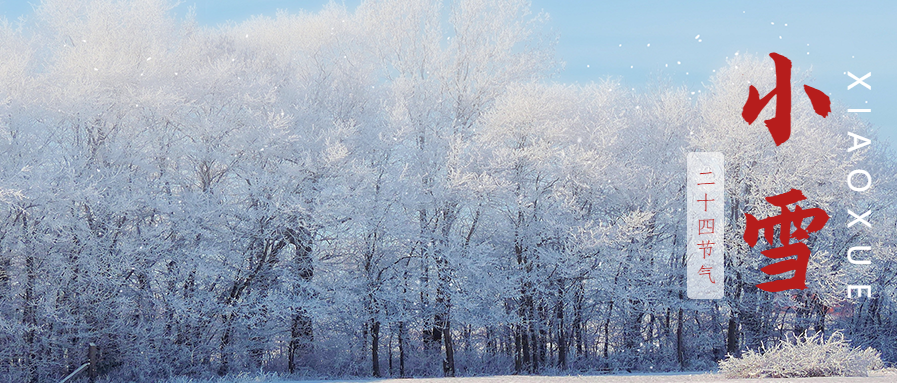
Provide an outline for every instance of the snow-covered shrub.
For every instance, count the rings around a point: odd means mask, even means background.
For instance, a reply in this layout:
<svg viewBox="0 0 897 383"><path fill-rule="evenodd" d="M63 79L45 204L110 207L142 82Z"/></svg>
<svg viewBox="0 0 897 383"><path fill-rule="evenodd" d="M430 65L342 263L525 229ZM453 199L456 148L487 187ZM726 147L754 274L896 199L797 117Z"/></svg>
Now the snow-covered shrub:
<svg viewBox="0 0 897 383"><path fill-rule="evenodd" d="M847 376L868 376L868 371L884 367L879 352L871 347L864 350L851 347L841 332L837 331L825 339L821 333L799 336L791 336L771 347L763 345L759 351L748 350L739 359L730 355L719 362L720 372L731 378L783 378L806 377Z"/></svg>

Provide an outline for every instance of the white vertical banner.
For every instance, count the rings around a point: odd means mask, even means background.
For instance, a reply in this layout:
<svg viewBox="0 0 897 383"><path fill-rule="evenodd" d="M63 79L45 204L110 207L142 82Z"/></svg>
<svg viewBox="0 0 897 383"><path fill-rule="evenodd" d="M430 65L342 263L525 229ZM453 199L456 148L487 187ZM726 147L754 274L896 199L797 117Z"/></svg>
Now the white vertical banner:
<svg viewBox="0 0 897 383"><path fill-rule="evenodd" d="M690 299L722 299L724 294L724 232L725 228L724 215L724 156L718 152L695 152L687 154L687 267L687 294Z"/></svg>

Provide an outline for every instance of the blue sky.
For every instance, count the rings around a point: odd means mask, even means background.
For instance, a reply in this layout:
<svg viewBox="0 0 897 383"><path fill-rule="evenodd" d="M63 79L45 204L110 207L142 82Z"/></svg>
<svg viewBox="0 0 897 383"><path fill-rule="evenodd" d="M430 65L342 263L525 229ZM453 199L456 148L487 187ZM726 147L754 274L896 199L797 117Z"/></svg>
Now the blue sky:
<svg viewBox="0 0 897 383"><path fill-rule="evenodd" d="M836 1L660 1L634 0L610 2L596 1L563 1L533 0L533 11L545 11L551 15L549 27L561 35L556 54L567 65L555 80L568 83L586 83L610 76L619 77L628 87L643 88L649 79L661 76L695 91L701 90L715 70L724 66L727 57L747 53L764 56L773 51L791 59L796 69L812 69L812 78L808 84L831 94L833 100L851 108L873 109L871 113L863 113L862 117L874 125L883 143L897 148L897 34L897 2L883 0L858 2ZM192 5L201 24L212 26L229 21L241 21L258 14L273 16L278 9L319 11L327 0L258 0L248 1L226 0L186 0L174 10L183 15ZM0 1L0 13L11 21L32 12L28 1ZM845 74L849 71L859 77L871 72L872 76L865 81L872 89L859 86L846 90L854 80ZM345 4L353 10L360 0L346 0Z"/></svg>

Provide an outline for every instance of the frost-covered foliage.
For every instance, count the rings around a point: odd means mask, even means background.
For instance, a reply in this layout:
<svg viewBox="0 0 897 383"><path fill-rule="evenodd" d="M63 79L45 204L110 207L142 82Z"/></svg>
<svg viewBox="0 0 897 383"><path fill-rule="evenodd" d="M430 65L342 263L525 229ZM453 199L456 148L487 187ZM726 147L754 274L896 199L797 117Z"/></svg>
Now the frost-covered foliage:
<svg viewBox="0 0 897 383"><path fill-rule="evenodd" d="M789 378L842 376L847 377L868 376L868 371L882 368L883 364L879 352L872 348L852 348L841 332L835 332L826 339L822 333L808 334L797 336L791 335L772 346L764 345L758 351L748 350L739 357L730 356L719 362L720 372L731 378Z"/></svg>
<svg viewBox="0 0 897 383"><path fill-rule="evenodd" d="M369 0L352 12L334 3L315 14L280 14L208 30L171 17L166 0L46 0L22 26L0 25L0 382L54 382L83 363L89 341L100 346L100 373L112 381L151 381L180 376L199 379L257 371L305 377L475 375L565 371L709 369L724 355L791 331L843 328L858 345L877 347L887 361L896 361L895 238L882 229L862 234L835 222L814 236L807 291L759 294L761 250L743 247L743 213L767 214L764 197L796 187L834 216L872 208L876 226L894 227L895 164L879 144L849 153L849 131L875 139L868 128L836 104L831 115L822 121L806 101L794 101L792 140L777 149L762 125L748 126L740 116L748 82L768 90L774 82L767 59L739 56L710 79L703 96L661 85L639 94L611 79L585 85L554 84L547 80L556 68L545 14L533 14L523 0ZM683 290L685 152L718 150L726 155L728 274L725 301L688 301ZM874 175L874 186L859 199L843 183L848 171L862 168ZM872 299L846 302L843 289L847 277L881 287ZM846 247L872 245L871 266L856 270L842 257Z"/></svg>

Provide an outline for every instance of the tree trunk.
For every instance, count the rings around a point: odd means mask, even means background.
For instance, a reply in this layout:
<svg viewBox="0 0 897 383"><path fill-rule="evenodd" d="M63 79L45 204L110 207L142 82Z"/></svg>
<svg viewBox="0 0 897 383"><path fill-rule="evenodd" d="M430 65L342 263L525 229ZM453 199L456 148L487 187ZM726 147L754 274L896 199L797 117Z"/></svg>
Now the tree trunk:
<svg viewBox="0 0 897 383"><path fill-rule="evenodd" d="M451 300L450 291L451 275L445 255L439 254L436 260L438 278L436 296L435 302L436 314L434 318L434 334L441 334L444 351L444 357L442 361L443 373L444 377L454 377L455 373L454 354L454 345L452 339L450 326Z"/></svg>
<svg viewBox="0 0 897 383"><path fill-rule="evenodd" d="M684 316L683 309L680 307L678 311L677 322L676 338L677 342L677 358L680 370L680 371L684 371L685 367L685 358L684 353L683 334Z"/></svg>
<svg viewBox="0 0 897 383"><path fill-rule="evenodd" d="M311 318L307 314L304 309L299 309L292 319L291 330L291 339L288 348L288 366L291 374L295 373L298 361L302 357L311 354L313 345L313 334Z"/></svg>
<svg viewBox="0 0 897 383"><path fill-rule="evenodd" d="M533 354L536 355L533 372L538 373L546 364L546 352L547 336L545 323L547 322L544 307L540 304L537 310L537 319L535 323L536 336L537 342L535 342L536 347Z"/></svg>
<svg viewBox="0 0 897 383"><path fill-rule="evenodd" d="M450 321L446 320L442 329L445 351L445 359L443 362L443 371L445 377L455 377L454 351L454 347L451 334Z"/></svg>
<svg viewBox="0 0 897 383"><path fill-rule="evenodd" d="M399 359L399 378L405 378L405 359L404 340L405 336L404 332L404 321L400 321L398 325L398 337Z"/></svg>
<svg viewBox="0 0 897 383"><path fill-rule="evenodd" d="M608 315L605 321L604 326L604 334L603 355L604 358L608 358L609 350L609 325L614 305L612 300L609 304Z"/></svg>
<svg viewBox="0 0 897 383"><path fill-rule="evenodd" d="M519 328L520 333L522 354L521 368L530 373L532 369L532 361L531 346L532 340L531 336L532 332L531 312L528 308L532 301L527 298L524 298L524 302L522 308L522 317L523 319L522 324Z"/></svg>
<svg viewBox="0 0 897 383"><path fill-rule="evenodd" d="M556 331L558 355L558 367L565 370L567 369L567 342L568 340L565 334L564 312L563 299L563 283L559 287L559 294L556 309L557 326Z"/></svg>
<svg viewBox="0 0 897 383"><path fill-rule="evenodd" d="M523 345L522 332L519 325L515 325L517 326L512 326L512 332L514 336L514 350L515 370L515 374L520 374L523 368Z"/></svg>
<svg viewBox="0 0 897 383"><path fill-rule="evenodd" d="M573 327L573 335L576 346L576 353L578 357L586 357L588 356L583 337L583 330L584 326L582 313L583 311L583 302L584 298L582 282L578 282L575 292L574 305L574 315L572 327Z"/></svg>
<svg viewBox="0 0 897 383"><path fill-rule="evenodd" d="M30 253L26 258L26 271L27 277L24 294L23 311L22 321L25 326L25 331L23 339L26 346L25 361L26 374L30 383L38 383L37 352L35 343L37 323L34 290L36 278L35 261L33 256Z"/></svg>
<svg viewBox="0 0 897 383"><path fill-rule="evenodd" d="M225 315L224 319L225 325L224 333L222 334L220 346L221 363L218 370L218 375L223 376L227 374L229 368L230 358L228 347L229 347L231 340L232 327L231 322L232 315Z"/></svg>
<svg viewBox="0 0 897 383"><path fill-rule="evenodd" d="M371 346L372 368L372 375L375 377L381 377L380 367L379 362L379 354L378 356L379 348L380 322L374 319L371 319Z"/></svg>
<svg viewBox="0 0 897 383"><path fill-rule="evenodd" d="M299 360L313 354L314 339L312 319L304 308L298 308L293 316L291 326L291 336L288 348L288 367L291 374L295 372ZM296 271L300 280L304 283L310 283L313 277L314 271L311 253L312 238L310 232L302 226L298 230L288 229L284 230L284 240L294 246L294 254ZM301 298L308 294L305 288L301 283L294 287L296 296Z"/></svg>
<svg viewBox="0 0 897 383"><path fill-rule="evenodd" d="M522 370L529 372L531 369L532 362L531 361L531 356L530 341L529 336L530 334L528 321L525 321L526 324L520 327L520 338L521 340L520 345L522 350L522 354L521 365Z"/></svg>
<svg viewBox="0 0 897 383"><path fill-rule="evenodd" d="M815 331L821 333L823 338L825 337L825 321L828 308L823 304L817 301L816 304L817 312L817 316L815 326Z"/></svg>
<svg viewBox="0 0 897 383"><path fill-rule="evenodd" d="M737 357L739 348L738 343L738 324L734 313L732 313L728 323L727 342L727 353Z"/></svg>
<svg viewBox="0 0 897 383"><path fill-rule="evenodd" d="M394 376L394 366L393 349L394 351L393 343L395 332L390 330L390 335L389 337L387 351L388 349L388 370L387 375Z"/></svg>

